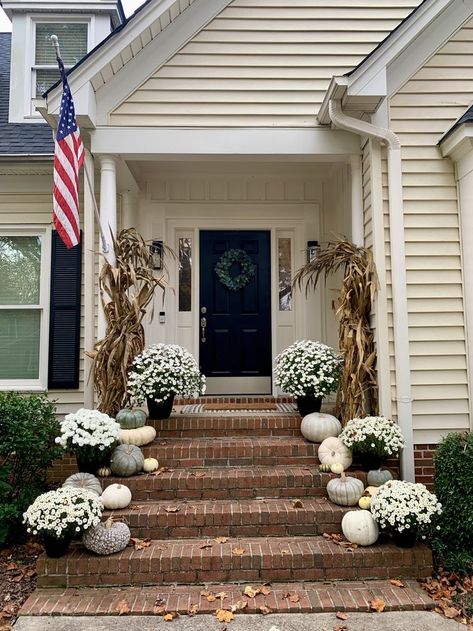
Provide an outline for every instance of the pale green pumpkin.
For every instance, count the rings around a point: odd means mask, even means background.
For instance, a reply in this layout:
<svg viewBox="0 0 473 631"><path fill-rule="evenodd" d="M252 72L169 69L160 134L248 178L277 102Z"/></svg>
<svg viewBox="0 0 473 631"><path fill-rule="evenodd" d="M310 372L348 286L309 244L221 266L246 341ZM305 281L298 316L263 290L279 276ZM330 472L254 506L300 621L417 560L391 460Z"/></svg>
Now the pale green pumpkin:
<svg viewBox="0 0 473 631"><path fill-rule="evenodd" d="M117 447L112 454L111 463L111 469L114 474L121 477L128 477L134 475L143 469L144 457L140 448L134 445L121 444Z"/></svg>
<svg viewBox="0 0 473 631"><path fill-rule="evenodd" d="M146 413L140 409L123 409L118 412L116 416L116 420L120 425L121 429L133 429L142 427L145 425L147 417Z"/></svg>

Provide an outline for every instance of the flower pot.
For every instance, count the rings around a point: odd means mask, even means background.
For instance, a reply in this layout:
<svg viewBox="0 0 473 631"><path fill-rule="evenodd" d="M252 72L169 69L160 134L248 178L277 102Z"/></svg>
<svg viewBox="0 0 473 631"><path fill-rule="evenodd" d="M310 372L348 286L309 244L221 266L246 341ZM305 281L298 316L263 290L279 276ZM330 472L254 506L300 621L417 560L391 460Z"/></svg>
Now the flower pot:
<svg viewBox="0 0 473 631"><path fill-rule="evenodd" d="M111 453L109 449L105 451L96 450L94 454L89 451L86 453L76 452L76 459L79 472L91 473L95 475L100 468L110 464Z"/></svg>
<svg viewBox="0 0 473 631"><path fill-rule="evenodd" d="M412 529L408 529L401 532L395 531L392 533L393 541L397 546L404 548L412 548L417 540L417 531Z"/></svg>
<svg viewBox="0 0 473 631"><path fill-rule="evenodd" d="M43 539L46 555L51 558L59 558L65 555L69 547L72 538L64 537L58 538L45 534L44 533Z"/></svg>
<svg viewBox="0 0 473 631"><path fill-rule="evenodd" d="M307 395L305 396L300 396L296 398L297 407L299 412L302 417L314 412L320 412L322 404L322 398L311 395Z"/></svg>
<svg viewBox="0 0 473 631"><path fill-rule="evenodd" d="M174 399L174 395L171 395L163 401L158 403L153 399L147 399L147 403L149 412L149 418L153 420L160 420L167 419L171 415Z"/></svg>
<svg viewBox="0 0 473 631"><path fill-rule="evenodd" d="M355 458L361 465L362 469L367 472L380 469L385 460L385 457L374 454L365 453L363 454L357 454Z"/></svg>

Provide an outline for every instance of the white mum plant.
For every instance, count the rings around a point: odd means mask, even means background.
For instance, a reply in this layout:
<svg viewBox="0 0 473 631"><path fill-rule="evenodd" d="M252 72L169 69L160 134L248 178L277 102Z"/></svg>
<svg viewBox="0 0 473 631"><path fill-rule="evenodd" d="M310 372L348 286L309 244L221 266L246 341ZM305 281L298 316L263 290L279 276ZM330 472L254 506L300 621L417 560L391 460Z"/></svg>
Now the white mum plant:
<svg viewBox="0 0 473 631"><path fill-rule="evenodd" d="M136 403L142 403L148 398L160 403L170 396L175 395L191 397L197 394L205 394L205 376L200 373L199 367L193 355L182 346L170 344L158 344L148 348L134 359L132 368L128 375L128 392Z"/></svg>
<svg viewBox="0 0 473 631"><path fill-rule="evenodd" d="M294 343L275 358L275 382L283 391L297 397L312 395L317 398L321 398L337 390L342 366L342 358L334 349L319 342L304 340Z"/></svg>
<svg viewBox="0 0 473 631"><path fill-rule="evenodd" d="M411 531L423 537L427 535L433 526L434 518L441 513L442 507L435 494L431 493L423 484L396 480L392 480L382 485L372 499L371 510L373 517L378 524L381 530L391 532L395 531L402 532Z"/></svg>
<svg viewBox="0 0 473 631"><path fill-rule="evenodd" d="M55 439L64 450L76 452L88 448L98 449L100 451L107 451L112 449L119 439L120 431L120 425L112 418L107 415L96 410L92 410L81 408L76 412L67 415L61 423L61 435Z"/></svg>
<svg viewBox="0 0 473 631"><path fill-rule="evenodd" d="M357 418L348 421L338 438L350 449L356 454L370 454L378 456L382 458L398 454L404 448L404 438L398 424L393 421L381 416L369 416L361 419Z"/></svg>
<svg viewBox="0 0 473 631"><path fill-rule="evenodd" d="M34 535L45 534L55 538L70 537L84 532L90 528L97 525L101 520L103 505L100 497L86 489L71 487L62 487L58 489L42 494L29 507L23 516L23 520L26 524L28 532Z"/></svg>

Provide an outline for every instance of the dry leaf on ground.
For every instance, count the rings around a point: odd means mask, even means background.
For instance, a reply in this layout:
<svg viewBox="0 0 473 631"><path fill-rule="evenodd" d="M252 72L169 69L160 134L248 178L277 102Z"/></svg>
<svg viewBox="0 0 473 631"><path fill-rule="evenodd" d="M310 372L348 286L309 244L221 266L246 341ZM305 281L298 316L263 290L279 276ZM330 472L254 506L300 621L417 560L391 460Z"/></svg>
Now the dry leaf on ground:
<svg viewBox="0 0 473 631"><path fill-rule="evenodd" d="M236 556L242 556L246 551L244 548L236 547L232 549L232 554Z"/></svg>
<svg viewBox="0 0 473 631"><path fill-rule="evenodd" d="M405 583L398 579L390 579L390 581L389 581L391 585L396 586L401 588L405 588L406 587Z"/></svg>
<svg viewBox="0 0 473 631"><path fill-rule="evenodd" d="M272 611L269 607L265 606L260 607L260 611L263 615L267 615L273 612Z"/></svg>
<svg viewBox="0 0 473 631"><path fill-rule="evenodd" d="M211 549L213 546L213 544L209 542L208 542L201 545L200 544L200 549Z"/></svg>
<svg viewBox="0 0 473 631"><path fill-rule="evenodd" d="M258 593L259 595L259 590L250 585L246 585L243 591L243 595L244 595L250 598L254 598Z"/></svg>
<svg viewBox="0 0 473 631"><path fill-rule="evenodd" d="M198 613L200 609L198 604L191 604L188 610L188 615L192 617Z"/></svg>
<svg viewBox="0 0 473 631"><path fill-rule="evenodd" d="M334 625L333 631L348 631L348 626L346 625L336 625L335 627Z"/></svg>
<svg viewBox="0 0 473 631"><path fill-rule="evenodd" d="M213 540L217 543L222 544L227 542L229 538L224 536L220 536L218 537L217 537Z"/></svg>
<svg viewBox="0 0 473 631"><path fill-rule="evenodd" d="M180 615L176 612L169 612L163 617L164 621L170 621L175 620L173 619L177 617Z"/></svg>
<svg viewBox="0 0 473 631"><path fill-rule="evenodd" d="M231 622L234 618L233 614L231 611L222 609L218 609L215 614L217 618L220 622Z"/></svg>
<svg viewBox="0 0 473 631"><path fill-rule="evenodd" d="M269 584L264 584L259 588L259 592L265 596L269 595L271 592L271 588Z"/></svg>
<svg viewBox="0 0 473 631"><path fill-rule="evenodd" d="M288 596L288 600L292 603L296 603L300 602L300 596L297 594L291 594Z"/></svg>
<svg viewBox="0 0 473 631"><path fill-rule="evenodd" d="M135 551L136 550L140 550L149 547L151 544L151 539L149 538L144 539L134 538L130 538L129 544L127 545L134 546Z"/></svg>
<svg viewBox="0 0 473 631"><path fill-rule="evenodd" d="M216 597L221 599L222 600L228 598L228 593L222 591L218 593L217 592Z"/></svg>
<svg viewBox="0 0 473 631"><path fill-rule="evenodd" d="M248 603L249 602L247 602L240 600L238 601L232 605L231 610L234 614L234 612L242 610L247 607Z"/></svg>
<svg viewBox="0 0 473 631"><path fill-rule="evenodd" d="M369 601L370 610L374 611L379 612L379 613L384 611L386 605L383 599L374 599Z"/></svg>
<svg viewBox="0 0 473 631"><path fill-rule="evenodd" d="M121 601L117 603L115 610L119 615L124 615L129 613L130 609L128 604L125 600L121 600Z"/></svg>
<svg viewBox="0 0 473 631"><path fill-rule="evenodd" d="M346 620L348 619L348 615L344 612L342 612L338 611L337 613L336 611L336 617L341 620Z"/></svg>
<svg viewBox="0 0 473 631"><path fill-rule="evenodd" d="M217 596L212 592L206 591L201 591L200 595L205 598L206 598L208 602L213 602L217 600Z"/></svg>
<svg viewBox="0 0 473 631"><path fill-rule="evenodd" d="M303 508L303 502L299 499L297 499L292 502L293 508Z"/></svg>
<svg viewBox="0 0 473 631"><path fill-rule="evenodd" d="M203 477L207 474L204 472L191 472L190 475L194 477L199 478Z"/></svg>
<svg viewBox="0 0 473 631"><path fill-rule="evenodd" d="M178 507L169 506L165 508L165 511L168 513L175 513L180 511L180 508Z"/></svg>

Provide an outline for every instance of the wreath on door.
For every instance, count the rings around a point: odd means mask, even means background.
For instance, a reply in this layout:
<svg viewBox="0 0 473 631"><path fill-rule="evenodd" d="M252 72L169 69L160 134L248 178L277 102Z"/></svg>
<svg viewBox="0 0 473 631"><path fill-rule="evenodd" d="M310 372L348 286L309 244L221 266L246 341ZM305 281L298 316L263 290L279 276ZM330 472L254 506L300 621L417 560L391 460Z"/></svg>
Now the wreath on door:
<svg viewBox="0 0 473 631"><path fill-rule="evenodd" d="M221 283L230 290L235 292L245 287L252 279L256 272L256 268L248 254L243 249L230 249L223 254L217 263L214 269ZM234 276L229 273L234 262L240 266L240 273Z"/></svg>

